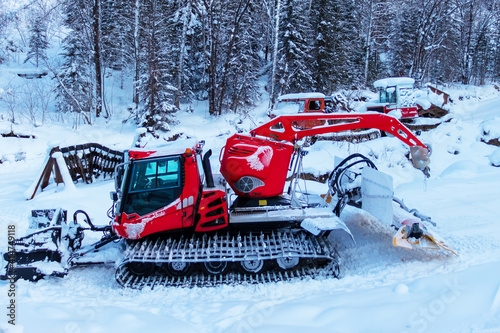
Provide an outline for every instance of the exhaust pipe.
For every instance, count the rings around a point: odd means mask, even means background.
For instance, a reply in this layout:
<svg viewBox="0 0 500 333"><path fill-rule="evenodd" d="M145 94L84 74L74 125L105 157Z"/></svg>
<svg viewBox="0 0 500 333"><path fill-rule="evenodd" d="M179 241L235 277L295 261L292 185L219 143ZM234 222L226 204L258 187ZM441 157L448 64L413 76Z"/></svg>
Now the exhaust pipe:
<svg viewBox="0 0 500 333"><path fill-rule="evenodd" d="M202 163L205 175L206 181L206 186L209 188L215 187L214 184L213 176L209 159L212 154L212 152L210 148L204 155Z"/></svg>

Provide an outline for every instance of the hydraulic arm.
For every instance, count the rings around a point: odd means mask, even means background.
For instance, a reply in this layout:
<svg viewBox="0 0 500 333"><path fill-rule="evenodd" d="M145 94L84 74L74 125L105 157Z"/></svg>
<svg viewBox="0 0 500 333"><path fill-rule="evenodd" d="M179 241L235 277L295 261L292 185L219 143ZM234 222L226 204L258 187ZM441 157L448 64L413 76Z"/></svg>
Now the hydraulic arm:
<svg viewBox="0 0 500 333"><path fill-rule="evenodd" d="M238 196L250 197L267 197L281 195L285 184L289 164L294 151L293 144L303 138L309 136L350 130L375 128L393 135L409 146L413 164L417 168L428 174L429 150L413 133L395 118L382 114L376 113L372 114L322 114L282 115L251 131L249 135L235 134L227 140L221 163L221 173ZM303 123L316 121L320 124L311 128L304 128Z"/></svg>
<svg viewBox="0 0 500 333"><path fill-rule="evenodd" d="M413 134L410 130L395 118L384 114L375 113L371 114L354 114L315 114L293 115L283 115L272 120L250 132L252 136L262 136L279 140L293 143L305 137L315 135L359 129L368 129L375 128L393 135L411 147L414 146L419 146L428 150L426 146L417 138ZM323 124L315 127L302 129L299 124L303 121L320 120Z"/></svg>

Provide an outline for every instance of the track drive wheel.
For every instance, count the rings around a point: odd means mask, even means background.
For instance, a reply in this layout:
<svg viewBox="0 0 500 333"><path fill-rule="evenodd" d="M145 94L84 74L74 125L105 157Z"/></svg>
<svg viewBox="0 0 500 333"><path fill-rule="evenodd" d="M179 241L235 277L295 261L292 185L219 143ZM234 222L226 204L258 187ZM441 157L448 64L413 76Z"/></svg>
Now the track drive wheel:
<svg viewBox="0 0 500 333"><path fill-rule="evenodd" d="M212 275L218 275L223 274L227 272L229 268L228 262L226 261L208 261L204 263L204 268L206 272Z"/></svg>
<svg viewBox="0 0 500 333"><path fill-rule="evenodd" d="M285 256L286 257L281 257L276 259L276 263L280 269L285 271L288 270L295 268L299 263L300 262L300 258L299 257Z"/></svg>
<svg viewBox="0 0 500 333"><path fill-rule="evenodd" d="M265 269L265 261L261 259L254 258L252 259L245 260L239 262L239 266L242 272L244 273L257 274L263 272Z"/></svg>
<svg viewBox="0 0 500 333"><path fill-rule="evenodd" d="M193 264L188 262L171 262L166 264L164 268L165 268L166 272L171 276L176 277L189 275L192 271L193 267Z"/></svg>
<svg viewBox="0 0 500 333"><path fill-rule="evenodd" d="M147 262L131 262L127 264L130 271L130 272L137 276L148 276L154 273L155 269L155 265L153 263Z"/></svg>

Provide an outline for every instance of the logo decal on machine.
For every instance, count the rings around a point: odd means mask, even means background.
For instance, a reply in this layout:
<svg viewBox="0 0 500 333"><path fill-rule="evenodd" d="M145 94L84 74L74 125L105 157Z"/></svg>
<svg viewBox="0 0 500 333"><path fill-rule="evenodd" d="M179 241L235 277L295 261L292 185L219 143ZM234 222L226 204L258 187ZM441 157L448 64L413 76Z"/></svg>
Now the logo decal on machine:
<svg viewBox="0 0 500 333"><path fill-rule="evenodd" d="M269 167L269 165L273 155L273 151L272 147L268 146L263 146L258 148L256 152L246 158L248 165L254 170L258 171L262 171L265 167Z"/></svg>

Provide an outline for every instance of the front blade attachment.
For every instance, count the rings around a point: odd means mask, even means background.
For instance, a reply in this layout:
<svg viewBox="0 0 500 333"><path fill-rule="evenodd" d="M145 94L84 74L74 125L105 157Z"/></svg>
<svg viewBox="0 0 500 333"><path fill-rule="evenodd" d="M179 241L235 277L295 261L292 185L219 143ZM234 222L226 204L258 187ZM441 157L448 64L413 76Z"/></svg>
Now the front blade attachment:
<svg viewBox="0 0 500 333"><path fill-rule="evenodd" d="M410 149L411 160L413 165L415 168L420 170L428 177L430 176L429 171L430 171L429 167L430 161L430 151L427 149L423 147L419 146L411 146Z"/></svg>
<svg viewBox="0 0 500 333"><path fill-rule="evenodd" d="M449 246L443 240L435 231L427 227L421 222L408 219L403 221L401 226L393 237L393 245L397 247L402 247L408 249L418 248L431 249L443 249L452 253L457 256L459 255Z"/></svg>

